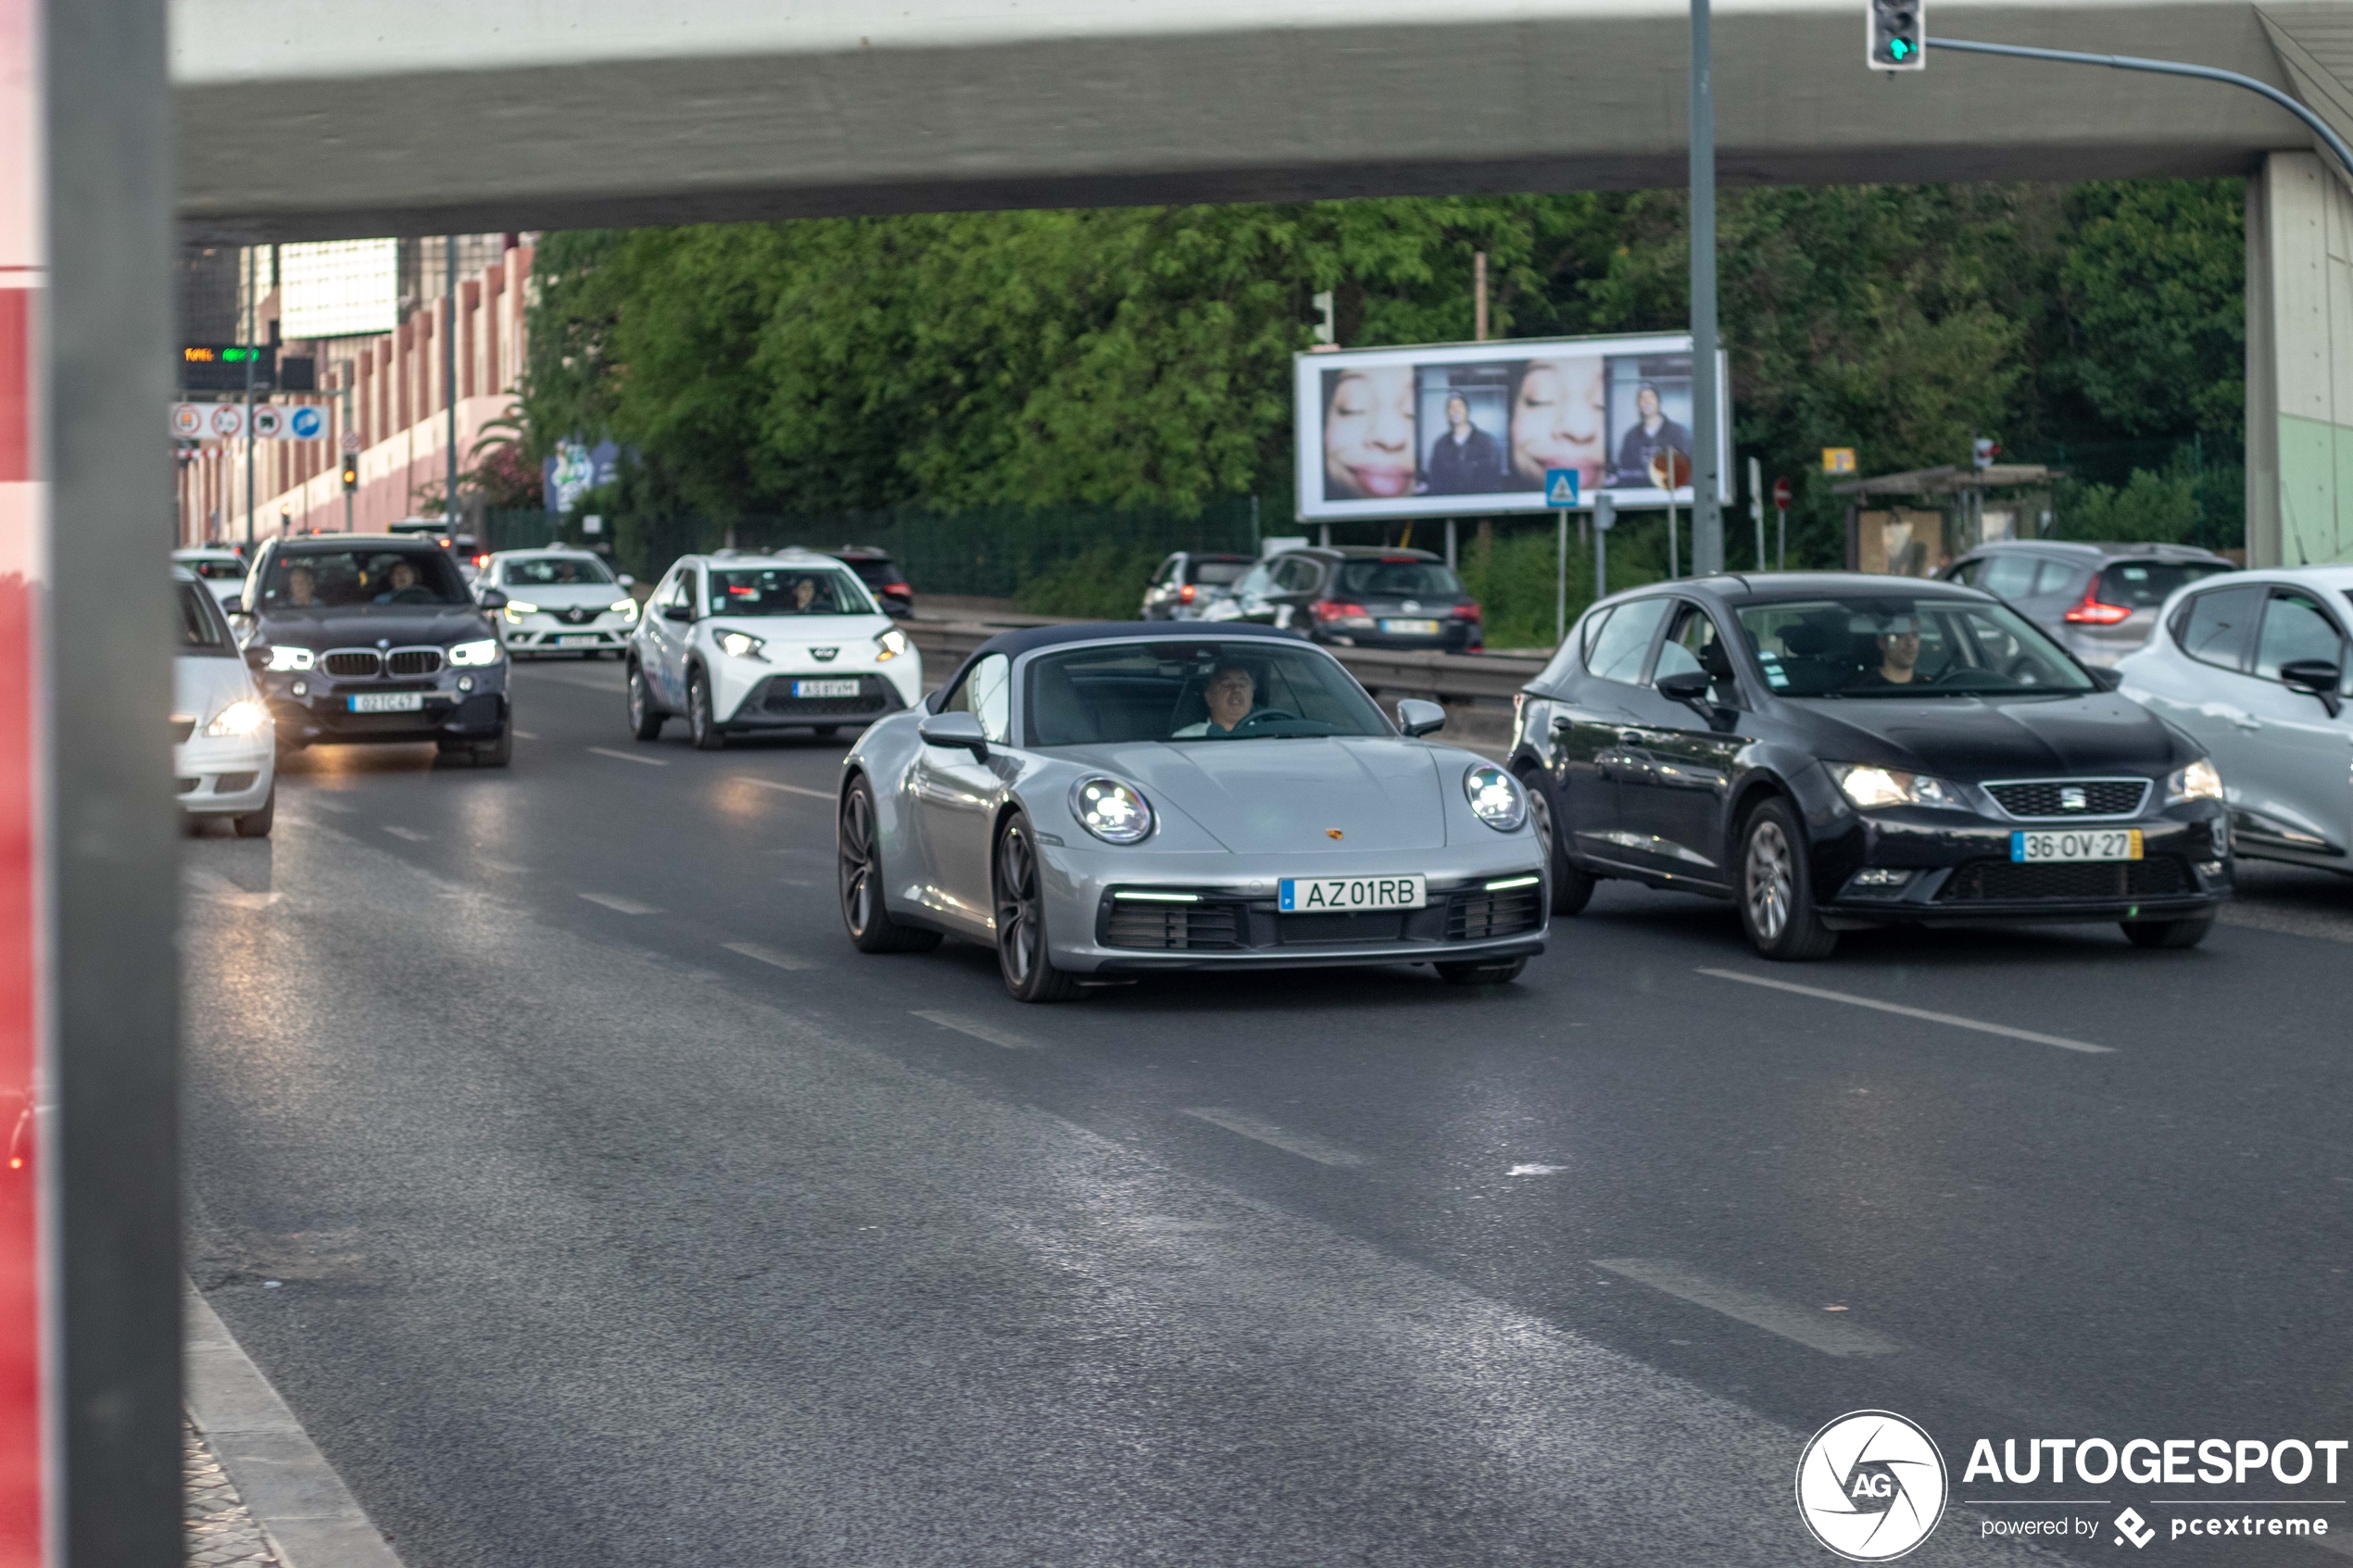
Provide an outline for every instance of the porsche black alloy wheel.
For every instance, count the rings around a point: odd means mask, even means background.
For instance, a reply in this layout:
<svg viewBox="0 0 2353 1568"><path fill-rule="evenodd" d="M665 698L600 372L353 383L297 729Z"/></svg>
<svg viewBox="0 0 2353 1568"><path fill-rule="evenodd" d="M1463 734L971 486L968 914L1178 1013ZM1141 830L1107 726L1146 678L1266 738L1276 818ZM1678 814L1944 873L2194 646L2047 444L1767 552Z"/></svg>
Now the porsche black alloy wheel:
<svg viewBox="0 0 2353 1568"><path fill-rule="evenodd" d="M875 804L870 787L863 776L854 779L842 797L837 819L837 855L840 904L845 924L853 945L863 953L927 951L940 944L940 933L899 923L890 918L882 897L883 881Z"/></svg>
<svg viewBox="0 0 2353 1568"><path fill-rule="evenodd" d="M1000 974L1010 995L1024 1002L1055 1002L1078 995L1078 982L1052 965L1047 940L1042 890L1034 842L1026 818L1015 814L1000 830L995 858L994 909Z"/></svg>

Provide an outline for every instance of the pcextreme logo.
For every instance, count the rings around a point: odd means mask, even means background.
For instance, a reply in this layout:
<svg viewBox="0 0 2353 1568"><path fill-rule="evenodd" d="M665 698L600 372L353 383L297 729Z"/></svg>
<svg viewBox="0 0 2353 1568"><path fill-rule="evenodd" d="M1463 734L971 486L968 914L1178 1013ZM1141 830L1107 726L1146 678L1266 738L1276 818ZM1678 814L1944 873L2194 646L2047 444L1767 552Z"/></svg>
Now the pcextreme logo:
<svg viewBox="0 0 2353 1568"><path fill-rule="evenodd" d="M1851 1562L1878 1562L1900 1558L1924 1540L1941 1520L1948 1496L1948 1480L1942 1455L1925 1431L1906 1418L1888 1411L1869 1410L1843 1414L1817 1432L1803 1450L1794 1489L1801 1518L1822 1547Z"/></svg>

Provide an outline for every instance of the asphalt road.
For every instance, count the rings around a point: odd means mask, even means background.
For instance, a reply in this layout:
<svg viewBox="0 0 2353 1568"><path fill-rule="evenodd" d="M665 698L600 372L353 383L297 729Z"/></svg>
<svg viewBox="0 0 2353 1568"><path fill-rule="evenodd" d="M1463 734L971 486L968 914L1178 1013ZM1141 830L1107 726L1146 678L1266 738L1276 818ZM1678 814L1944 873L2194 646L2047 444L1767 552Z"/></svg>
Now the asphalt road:
<svg viewBox="0 0 2353 1568"><path fill-rule="evenodd" d="M1415 970L1144 981L1056 1009L1012 1004L980 947L884 959L849 949L834 907L830 796L843 744L778 741L712 754L627 739L610 663L525 666L511 770L436 769L430 749L321 750L287 771L274 841L188 844L186 1150L192 1274L413 1568L489 1565L1635 1564L1829 1562L1799 1528L1791 1480L1806 1436L1856 1408L1896 1410L1934 1434L1952 1473L1955 1513L1910 1562L2048 1560L1982 1533L2020 1497L2136 1507L2163 1528L2187 1498L2353 1499L2353 1473L2336 1488L2001 1487L1961 1478L1976 1437L2348 1437L2353 1268L2345 971L2353 954L2353 881L2266 870L2202 949L2143 953L2110 928L1857 935L1824 965L1769 966L1748 953L1725 906L1608 885L1509 989L1466 993ZM2168 1561L2325 1562L2312 1544L2159 1542ZM2113 1562L2108 1529L2059 1549Z"/></svg>

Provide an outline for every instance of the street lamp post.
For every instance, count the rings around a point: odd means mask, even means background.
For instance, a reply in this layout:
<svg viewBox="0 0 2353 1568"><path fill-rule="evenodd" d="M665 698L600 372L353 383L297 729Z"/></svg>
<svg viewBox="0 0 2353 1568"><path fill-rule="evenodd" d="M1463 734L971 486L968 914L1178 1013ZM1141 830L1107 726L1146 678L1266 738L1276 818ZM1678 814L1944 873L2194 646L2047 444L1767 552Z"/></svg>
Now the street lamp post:
<svg viewBox="0 0 2353 1568"><path fill-rule="evenodd" d="M1708 575L1724 570L1723 525L1719 502L1716 197L1710 0L1691 0L1690 110L1691 317L1692 343L1693 446L1691 565L1694 575Z"/></svg>

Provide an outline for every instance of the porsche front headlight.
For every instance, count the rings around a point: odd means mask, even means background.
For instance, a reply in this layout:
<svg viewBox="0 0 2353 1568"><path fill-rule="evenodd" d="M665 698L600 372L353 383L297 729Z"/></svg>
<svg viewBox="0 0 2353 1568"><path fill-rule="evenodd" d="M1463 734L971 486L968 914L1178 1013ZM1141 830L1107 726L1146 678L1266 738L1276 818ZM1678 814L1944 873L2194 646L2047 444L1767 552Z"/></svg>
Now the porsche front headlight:
<svg viewBox="0 0 2353 1568"><path fill-rule="evenodd" d="M1466 769L1462 784L1473 813L1489 826L1502 832L1515 831L1526 822L1527 807L1524 792L1516 780L1504 769L1491 763L1479 763Z"/></svg>
<svg viewBox="0 0 2353 1568"><path fill-rule="evenodd" d="M453 666L486 666L496 663L501 656L501 645L495 639L483 639L454 645L447 651L448 661Z"/></svg>
<svg viewBox="0 0 2353 1568"><path fill-rule="evenodd" d="M314 667L315 652L308 648L282 646L272 646L270 649L266 667L270 671L283 672L308 671Z"/></svg>
<svg viewBox="0 0 2353 1568"><path fill-rule="evenodd" d="M2201 759L2173 772L2167 780L2165 803L2171 805L2204 799L2224 799L2224 790L2219 771L2208 759Z"/></svg>
<svg viewBox="0 0 2353 1568"><path fill-rule="evenodd" d="M1938 809L1970 809L1957 785L1925 775L1874 766L1833 763L1826 765L1846 797L1859 810L1907 805Z"/></svg>
<svg viewBox="0 0 2353 1568"><path fill-rule="evenodd" d="M715 633L714 640L719 649L730 657L741 659L764 659L764 640L739 630L729 630Z"/></svg>
<svg viewBox="0 0 2353 1568"><path fill-rule="evenodd" d="M224 707L205 728L205 734L213 737L248 736L271 724L271 715L261 703L249 699L239 699Z"/></svg>
<svg viewBox="0 0 2353 1568"><path fill-rule="evenodd" d="M1153 831L1153 817L1148 802L1139 790L1117 779L1098 775L1078 780L1071 790L1071 809L1080 822L1092 835L1117 846L1139 843Z"/></svg>

